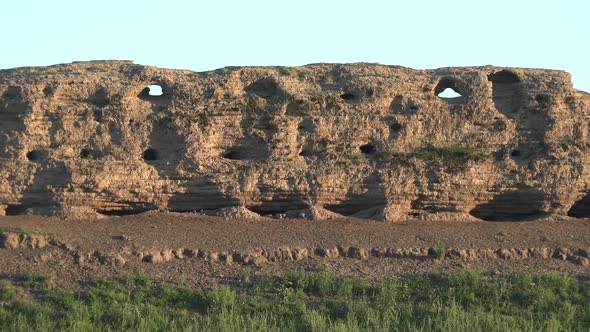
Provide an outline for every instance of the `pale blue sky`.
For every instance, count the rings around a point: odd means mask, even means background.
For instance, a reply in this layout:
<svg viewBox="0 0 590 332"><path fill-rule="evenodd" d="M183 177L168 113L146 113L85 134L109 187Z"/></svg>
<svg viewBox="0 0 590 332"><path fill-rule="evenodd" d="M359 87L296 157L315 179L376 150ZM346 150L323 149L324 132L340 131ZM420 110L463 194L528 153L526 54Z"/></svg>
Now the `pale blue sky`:
<svg viewBox="0 0 590 332"><path fill-rule="evenodd" d="M0 27L3 32L0 68L43 65L95 59L129 59L141 64L201 71L234 65L301 65L320 62L376 62L422 69L450 66L487 65L552 68L566 70L574 75L574 84L579 89L590 91L590 0L532 0L460 1L335 1L305 0L291 1L201 1L147 0L137 1L113 0L91 1L75 0L14 0L4 1L0 7Z"/></svg>

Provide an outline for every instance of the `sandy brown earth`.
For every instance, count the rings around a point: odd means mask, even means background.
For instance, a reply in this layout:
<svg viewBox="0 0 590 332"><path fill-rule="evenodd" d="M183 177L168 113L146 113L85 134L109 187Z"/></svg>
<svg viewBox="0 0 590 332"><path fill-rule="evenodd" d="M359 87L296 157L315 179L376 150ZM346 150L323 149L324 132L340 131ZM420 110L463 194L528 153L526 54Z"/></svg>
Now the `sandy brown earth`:
<svg viewBox="0 0 590 332"><path fill-rule="evenodd" d="M495 273L526 270L539 271L553 270L584 276L590 275L590 220L553 220L522 222L420 222L388 223L350 218L330 221L313 221L298 219L233 220L196 214L164 213L146 213L91 221L79 220L65 220L35 216L0 217L0 271L3 277L16 277L32 273L53 274L61 286L72 287L97 279L136 274L144 274L162 281L175 281L182 278L197 286L239 281L250 275L278 275L290 269L329 269L337 273L373 278L389 275L404 277L427 272L456 269L476 269Z"/></svg>

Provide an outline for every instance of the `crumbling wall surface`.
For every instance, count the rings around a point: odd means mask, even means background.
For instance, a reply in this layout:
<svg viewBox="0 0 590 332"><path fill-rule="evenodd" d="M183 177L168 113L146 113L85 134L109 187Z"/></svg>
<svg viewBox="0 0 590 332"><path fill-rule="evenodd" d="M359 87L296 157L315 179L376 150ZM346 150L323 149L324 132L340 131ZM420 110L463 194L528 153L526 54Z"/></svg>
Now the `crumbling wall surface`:
<svg viewBox="0 0 590 332"><path fill-rule="evenodd" d="M204 73L136 65L127 61L94 61L44 67L0 70L0 213L9 214L113 215L155 210L184 212L230 208L246 209L262 215L329 216L341 215L396 221L411 218L518 220L555 216L590 217L589 129L590 95L573 88L570 75L562 71L517 68L467 67L420 70L374 64L317 64L300 67L230 67ZM444 99L437 95L449 87L462 96ZM162 95L150 95L149 85L161 86Z"/></svg>

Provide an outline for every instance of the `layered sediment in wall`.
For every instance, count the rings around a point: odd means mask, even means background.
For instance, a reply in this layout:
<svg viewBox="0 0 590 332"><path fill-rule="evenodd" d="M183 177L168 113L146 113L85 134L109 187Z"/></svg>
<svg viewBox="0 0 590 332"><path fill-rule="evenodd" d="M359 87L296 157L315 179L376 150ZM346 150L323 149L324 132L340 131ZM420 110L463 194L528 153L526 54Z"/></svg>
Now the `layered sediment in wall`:
<svg viewBox="0 0 590 332"><path fill-rule="evenodd" d="M590 217L590 140L589 134L590 94L574 89L568 72L550 70L488 67L467 67L421 70L373 64L321 64L298 67L230 67L208 72L165 69L139 65L124 61L95 61L45 67L0 70L0 214L117 215L153 210L185 212L234 208L259 214L317 218L340 215L395 221L411 218L522 220L555 216ZM447 88L461 94L453 99L437 96Z"/></svg>

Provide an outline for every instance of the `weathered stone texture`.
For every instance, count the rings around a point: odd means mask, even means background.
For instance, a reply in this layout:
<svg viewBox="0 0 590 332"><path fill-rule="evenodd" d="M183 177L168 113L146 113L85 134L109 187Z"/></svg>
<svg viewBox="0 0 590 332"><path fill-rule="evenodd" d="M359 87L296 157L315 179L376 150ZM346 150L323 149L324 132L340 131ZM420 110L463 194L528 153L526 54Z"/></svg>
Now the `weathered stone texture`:
<svg viewBox="0 0 590 332"><path fill-rule="evenodd" d="M320 64L301 67L231 67L203 73L143 66L124 61L98 61L34 68L0 70L0 211L7 214L56 214L70 216L97 214L125 214L155 209L185 212L240 207L262 215L312 217L342 215L397 221L412 217L429 218L527 219L553 215L590 216L589 132L590 96L573 88L570 75L562 71L517 68L471 67L422 70L373 64ZM453 88L463 96L449 100L436 95L446 88ZM162 86L162 96L150 96L148 86L154 84Z"/></svg>

